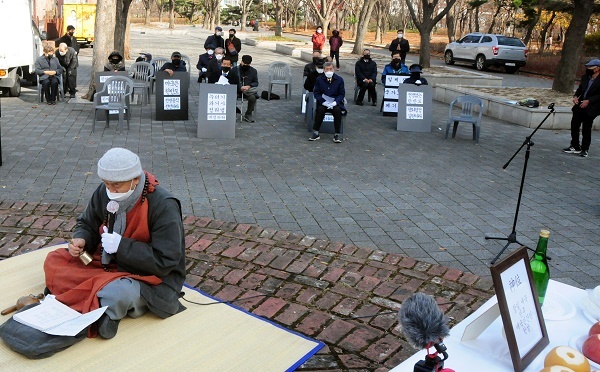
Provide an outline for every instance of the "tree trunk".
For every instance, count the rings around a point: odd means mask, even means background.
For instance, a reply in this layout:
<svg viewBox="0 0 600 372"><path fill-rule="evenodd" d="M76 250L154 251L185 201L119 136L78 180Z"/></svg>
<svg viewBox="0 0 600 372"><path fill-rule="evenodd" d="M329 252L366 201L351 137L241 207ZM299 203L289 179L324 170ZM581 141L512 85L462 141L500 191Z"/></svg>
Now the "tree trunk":
<svg viewBox="0 0 600 372"><path fill-rule="evenodd" d="M164 6L163 0L156 0L156 2L158 9L159 13L159 17L158 21L161 22L163 21L163 16Z"/></svg>
<svg viewBox="0 0 600 372"><path fill-rule="evenodd" d="M476 8L475 6L474 12L475 14L473 18L474 18L475 28L475 32L479 32L480 31L479 16L479 6L477 6Z"/></svg>
<svg viewBox="0 0 600 372"><path fill-rule="evenodd" d="M169 0L169 29L174 29L174 23L175 25L174 19L175 15L174 12L174 0Z"/></svg>
<svg viewBox="0 0 600 372"><path fill-rule="evenodd" d="M145 8L145 13L144 24L148 24L151 13L151 5L152 5L150 0L143 0L144 10Z"/></svg>
<svg viewBox="0 0 600 372"><path fill-rule="evenodd" d="M92 74L88 91L86 95L91 101L95 88L95 71L103 71L103 67L107 60L108 55L113 51L114 43L114 35L116 12L116 0L98 0L96 6L96 14L94 32L95 38L94 43L92 63Z"/></svg>
<svg viewBox="0 0 600 372"><path fill-rule="evenodd" d="M545 44L546 36L548 32L548 29L551 27L556 16L556 12L554 11L553 10L550 18L547 23L543 25L540 37L542 43L539 52L539 54L543 54L545 48ZM552 46L551 44L550 49Z"/></svg>
<svg viewBox="0 0 600 372"><path fill-rule="evenodd" d="M364 41L368 28L369 21L376 2L378 0L365 0L358 19L357 26L357 31L354 46L352 52L354 54L362 54L364 47Z"/></svg>
<svg viewBox="0 0 600 372"><path fill-rule="evenodd" d="M571 22L565 34L563 48L561 54L561 58L557 68L552 87L553 90L565 93L573 93L573 85L578 66L580 61L586 29L594 7L594 0L574 0L574 8Z"/></svg>
<svg viewBox="0 0 600 372"><path fill-rule="evenodd" d="M281 37L282 35L282 16L283 10L281 2L281 0L275 0L274 4L275 10L275 36L277 37Z"/></svg>
<svg viewBox="0 0 600 372"><path fill-rule="evenodd" d="M132 0L116 0L116 15L114 33L114 50L117 50L126 60L129 56L125 49L126 41L126 36L128 29L128 18L129 10Z"/></svg>
<svg viewBox="0 0 600 372"><path fill-rule="evenodd" d="M241 11L240 30L243 31L244 31L246 27L246 23L248 11L248 0L241 0Z"/></svg>
<svg viewBox="0 0 600 372"><path fill-rule="evenodd" d="M453 8L452 10L450 10L446 16L446 20L447 32L449 42L451 42L455 41L455 12Z"/></svg>

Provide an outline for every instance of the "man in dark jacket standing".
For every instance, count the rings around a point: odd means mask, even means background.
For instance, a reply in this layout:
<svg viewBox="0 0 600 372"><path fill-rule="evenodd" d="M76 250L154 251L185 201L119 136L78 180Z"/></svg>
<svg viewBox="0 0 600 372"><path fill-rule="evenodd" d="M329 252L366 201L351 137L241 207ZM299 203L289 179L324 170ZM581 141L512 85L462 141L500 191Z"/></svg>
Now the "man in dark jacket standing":
<svg viewBox="0 0 600 372"><path fill-rule="evenodd" d="M346 111L344 104L345 94L344 81L342 77L334 73L335 68L333 62L326 62L324 65L324 73L317 78L314 89L314 97L317 102L314 125L313 126L313 134L308 140L315 141L320 139L319 131L323 121L326 111L331 112L334 118L334 123L335 133L333 139L333 143L342 143L340 134L341 130L341 121L343 113Z"/></svg>
<svg viewBox="0 0 600 372"><path fill-rule="evenodd" d="M65 43L61 43L55 53L55 57L56 56L60 64L63 68L63 80L64 92L69 92L71 98L75 98L76 88L76 84L78 61L77 53L74 48L68 47Z"/></svg>
<svg viewBox="0 0 600 372"><path fill-rule="evenodd" d="M410 51L410 46L408 40L404 38L404 34L403 30L398 30L397 37L397 38L393 40L389 48L389 51L392 52L396 51L400 51L401 61L402 64L406 64L405 63L406 54Z"/></svg>
<svg viewBox="0 0 600 372"><path fill-rule="evenodd" d="M219 48L224 48L225 46L224 40L222 36L222 28L219 26L217 26L213 35L210 35L206 40L204 44L204 48L207 49L208 45L212 45L216 48L221 47Z"/></svg>
<svg viewBox="0 0 600 372"><path fill-rule="evenodd" d="M225 42L225 56L228 57L232 61L233 67L236 67L241 49L241 40L235 36L237 30L233 29L229 29L229 38Z"/></svg>
<svg viewBox="0 0 600 372"><path fill-rule="evenodd" d="M54 105L56 102L58 91L58 86L59 82L58 77L62 72L62 68L59 61L54 55L54 46L46 44L43 48L43 55L37 58L35 64L35 73L39 76L39 81L42 86L42 94L44 94L48 105Z"/></svg>
<svg viewBox="0 0 600 372"><path fill-rule="evenodd" d="M75 27L71 25L67 26L67 33L62 37L55 42L55 46L60 46L61 43L65 43L68 47L72 47L76 52L78 54L80 49L79 45L75 37L74 36L75 31Z"/></svg>
<svg viewBox="0 0 600 372"><path fill-rule="evenodd" d="M240 91L244 98L249 102L245 113L243 117L244 121L252 123L255 121L252 116L256 104L258 88L259 84L257 70L249 65L252 63L252 57L249 55L244 55L238 67L239 71L240 85Z"/></svg>
<svg viewBox="0 0 600 372"><path fill-rule="evenodd" d="M600 113L600 59L594 59L585 64L586 70L586 74L582 76L580 84L574 95L573 100L574 105L572 109L573 114L571 124L571 141L570 146L562 151L568 153L577 153L582 157L587 157L591 139L593 121ZM579 137L580 128L582 138L580 147Z"/></svg>
<svg viewBox="0 0 600 372"><path fill-rule="evenodd" d="M356 103L358 105L363 105L363 101L365 93L368 90L370 96L372 101L372 106L376 106L377 97L376 88L375 90L377 79L377 67L376 62L371 59L370 50L366 48L363 52L363 57L355 63L355 69L356 83L360 87Z"/></svg>

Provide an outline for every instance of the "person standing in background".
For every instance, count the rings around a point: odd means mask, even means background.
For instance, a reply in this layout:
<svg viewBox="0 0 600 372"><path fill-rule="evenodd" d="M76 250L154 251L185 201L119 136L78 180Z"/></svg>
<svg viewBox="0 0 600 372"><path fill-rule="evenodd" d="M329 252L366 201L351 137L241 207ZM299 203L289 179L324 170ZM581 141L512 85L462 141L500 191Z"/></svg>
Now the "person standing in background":
<svg viewBox="0 0 600 372"><path fill-rule="evenodd" d="M315 33L313 34L311 39L313 44L313 52L317 52L322 53L323 48L325 43L325 35L323 35L323 30L321 26L318 26Z"/></svg>
<svg viewBox="0 0 600 372"><path fill-rule="evenodd" d="M333 30L332 35L329 40L330 48L330 56L332 59L335 58L336 66L336 70L340 71L339 70L339 53L340 49L343 44L343 41L340 35L338 30Z"/></svg>
<svg viewBox="0 0 600 372"><path fill-rule="evenodd" d="M395 51L400 51L401 63L406 64L405 60L406 56L410 49L410 45L407 39L404 38L404 30L397 30L397 38L392 41L388 50L393 53Z"/></svg>

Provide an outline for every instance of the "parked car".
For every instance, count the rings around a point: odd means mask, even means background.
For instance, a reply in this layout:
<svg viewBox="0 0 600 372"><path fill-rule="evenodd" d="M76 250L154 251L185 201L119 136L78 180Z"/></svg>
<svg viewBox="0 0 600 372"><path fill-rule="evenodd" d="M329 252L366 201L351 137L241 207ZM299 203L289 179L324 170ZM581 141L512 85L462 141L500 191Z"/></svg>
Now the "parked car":
<svg viewBox="0 0 600 372"><path fill-rule="evenodd" d="M506 72L510 73L514 73L521 67L525 66L528 53L528 49L520 39L497 34L470 33L457 41L447 44L444 56L446 64L451 65L457 62L466 62L472 64L480 71L486 70L489 66L500 67L504 67Z"/></svg>

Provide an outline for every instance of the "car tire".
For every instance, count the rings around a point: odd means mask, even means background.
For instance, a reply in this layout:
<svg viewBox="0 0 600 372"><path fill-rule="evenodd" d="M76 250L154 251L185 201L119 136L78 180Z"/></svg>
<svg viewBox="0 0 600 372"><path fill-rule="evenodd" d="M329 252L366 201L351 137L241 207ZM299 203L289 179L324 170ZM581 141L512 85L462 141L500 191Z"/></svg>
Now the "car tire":
<svg viewBox="0 0 600 372"><path fill-rule="evenodd" d="M485 71L487 68L486 64L486 60L485 56L480 54L481 55L477 55L475 63L475 66L478 71Z"/></svg>
<svg viewBox="0 0 600 372"><path fill-rule="evenodd" d="M17 97L20 95L21 91L21 85L20 78L17 74L16 80L15 78L15 83L13 87L9 88L9 96L12 97Z"/></svg>
<svg viewBox="0 0 600 372"><path fill-rule="evenodd" d="M446 64L448 65L452 65L456 62L453 59L453 52L449 50L445 52L444 59Z"/></svg>
<svg viewBox="0 0 600 372"><path fill-rule="evenodd" d="M513 74L517 72L519 68L520 67L512 66L505 66L505 71L510 74Z"/></svg>

